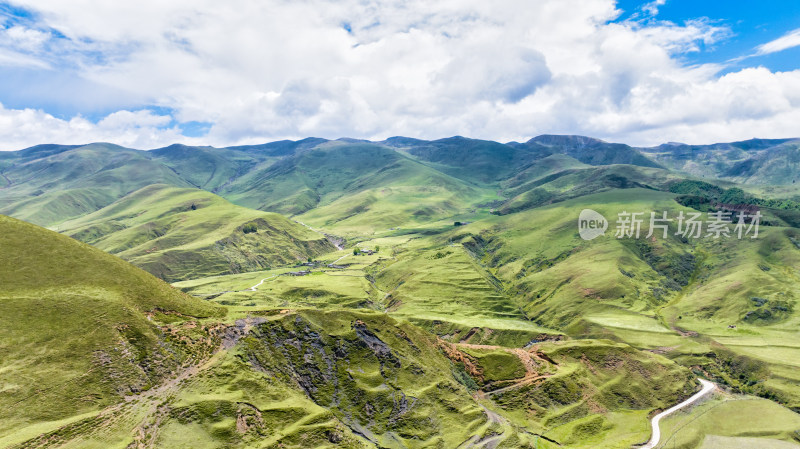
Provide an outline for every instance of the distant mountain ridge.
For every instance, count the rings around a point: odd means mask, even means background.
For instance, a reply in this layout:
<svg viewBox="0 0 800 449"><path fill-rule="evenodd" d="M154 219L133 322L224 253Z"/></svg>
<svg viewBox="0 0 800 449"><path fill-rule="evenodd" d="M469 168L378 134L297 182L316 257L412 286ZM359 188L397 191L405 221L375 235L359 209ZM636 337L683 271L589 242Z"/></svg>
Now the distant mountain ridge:
<svg viewBox="0 0 800 449"><path fill-rule="evenodd" d="M465 197L477 197L511 184L524 185L540 175L552 174L561 167L600 166L623 164L646 168L666 169L682 175L757 185L785 185L794 183L800 175L800 139L761 139L708 145L664 144L656 147L640 148L583 136L542 135L523 142L502 143L458 136L436 140L424 140L399 136L376 142L347 138L332 140L312 137L296 141L285 140L256 145L224 147L173 145L147 151L131 149L108 143L81 145L44 144L12 152L0 152L0 212L41 225L51 225L96 211L141 188L155 184L199 188L219 195L237 204L266 211L295 215L332 204L344 196L361 195L361 204L347 204L355 213L369 205L378 190L388 187L417 190L435 186L441 194L425 206L430 217L444 214Z"/></svg>

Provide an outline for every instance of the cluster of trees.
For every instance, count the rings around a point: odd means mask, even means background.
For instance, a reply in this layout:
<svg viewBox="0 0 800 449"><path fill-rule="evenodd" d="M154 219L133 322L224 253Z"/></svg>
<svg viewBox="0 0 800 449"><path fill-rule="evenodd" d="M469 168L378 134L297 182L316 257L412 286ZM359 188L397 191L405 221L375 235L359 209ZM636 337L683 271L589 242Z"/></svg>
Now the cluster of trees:
<svg viewBox="0 0 800 449"><path fill-rule="evenodd" d="M781 210L800 210L800 202L789 199L769 199L757 197L749 194L740 188L734 187L726 189L703 181L683 180L670 185L669 190L670 192L684 195L682 203L687 206L702 210L712 203L752 205Z"/></svg>
<svg viewBox="0 0 800 449"><path fill-rule="evenodd" d="M362 249L358 248L359 247L354 247L353 250L353 255L359 255L362 253ZM374 253L378 253L380 249L380 247L376 245L373 251ZM363 250L363 252L366 252L368 250Z"/></svg>

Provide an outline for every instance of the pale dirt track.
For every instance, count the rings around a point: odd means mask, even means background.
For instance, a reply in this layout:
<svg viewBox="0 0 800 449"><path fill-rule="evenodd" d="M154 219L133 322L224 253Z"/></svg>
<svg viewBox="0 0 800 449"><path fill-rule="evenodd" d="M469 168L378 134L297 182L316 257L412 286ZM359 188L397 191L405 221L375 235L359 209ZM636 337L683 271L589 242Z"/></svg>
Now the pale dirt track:
<svg viewBox="0 0 800 449"><path fill-rule="evenodd" d="M661 419L683 408L695 403L710 393L716 388L716 384L703 379L698 379L702 386L701 390L686 400L658 414L651 419L652 434L651 438L645 446L640 446L640 449L653 449L657 447L661 438L659 423Z"/></svg>

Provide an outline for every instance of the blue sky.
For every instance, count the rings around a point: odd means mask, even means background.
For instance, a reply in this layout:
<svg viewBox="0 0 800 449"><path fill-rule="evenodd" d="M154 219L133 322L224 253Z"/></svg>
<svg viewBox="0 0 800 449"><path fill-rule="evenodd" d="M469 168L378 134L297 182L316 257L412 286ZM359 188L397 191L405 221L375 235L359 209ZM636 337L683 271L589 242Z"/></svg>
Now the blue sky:
<svg viewBox="0 0 800 449"><path fill-rule="evenodd" d="M656 19L678 23L699 18L707 18L713 23L728 27L732 33L729 38L704 48L703 51L686 54L684 59L689 63L724 63L753 54L758 46L776 39L792 31L800 28L800 2L791 0L769 0L763 1L739 0L713 1L669 0L659 7ZM742 68L763 65L774 71L788 71L800 68L800 46L772 54L751 57L731 64L723 73ZM635 14L641 14L641 7L653 3L634 0L622 0L617 2L619 8L625 11L618 20L628 20Z"/></svg>
<svg viewBox="0 0 800 449"><path fill-rule="evenodd" d="M523 140L542 133L580 134L641 145L672 141L703 143L758 137L796 137L800 109L800 2L789 1L583 0L458 0L422 1L359 0L288 2L273 0L170 0L141 0L134 4L93 0L24 0L0 3L0 149L15 149L44 142L79 143L103 140L146 149L175 142L226 145L312 136L380 139L394 135L430 138L460 135L497 140Z"/></svg>

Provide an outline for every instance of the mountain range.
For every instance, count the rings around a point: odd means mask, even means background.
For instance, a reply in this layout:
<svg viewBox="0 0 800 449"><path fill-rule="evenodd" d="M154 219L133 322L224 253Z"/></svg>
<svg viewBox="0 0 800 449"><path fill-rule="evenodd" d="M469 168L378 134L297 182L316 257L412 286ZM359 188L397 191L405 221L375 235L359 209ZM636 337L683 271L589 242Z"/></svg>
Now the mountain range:
<svg viewBox="0 0 800 449"><path fill-rule="evenodd" d="M398 136L381 141L308 139L223 148L175 145L143 152L110 144L44 145L0 154L0 296L5 312L0 320L0 447L141 448L151 447L554 448L628 448L648 441L651 417L697 392L697 377L714 382L713 394L661 422L661 447L798 447L800 436L800 192L794 183L800 169L800 139L763 139L708 145L668 144L642 149L580 136L543 135L524 142L497 142L456 137L430 141ZM691 238L674 217L759 211L758 235ZM664 233L625 238L611 222L629 212L671 217ZM605 234L588 241L579 234L578 217L588 209L610 221Z"/></svg>
<svg viewBox="0 0 800 449"><path fill-rule="evenodd" d="M448 213L448 202L457 202L513 183L517 185L560 172L559 168L621 164L668 170L687 176L722 180L756 186L791 185L797 176L799 139L766 140L762 139L713 145L667 144L651 148L636 148L585 137L543 135L522 143L501 143L456 137L432 141L395 137L378 143L343 138L337 141L314 138L257 145L221 148L174 145L149 151L140 151L102 143L83 145L41 145L18 151L0 153L0 212L25 219L40 225L50 225L97 210L142 187L159 184L202 189L219 195L237 204L256 209L294 215L334 203L345 195L362 194L362 206L383 188L395 186L407 187L424 185L446 194L431 201L432 212Z"/></svg>

